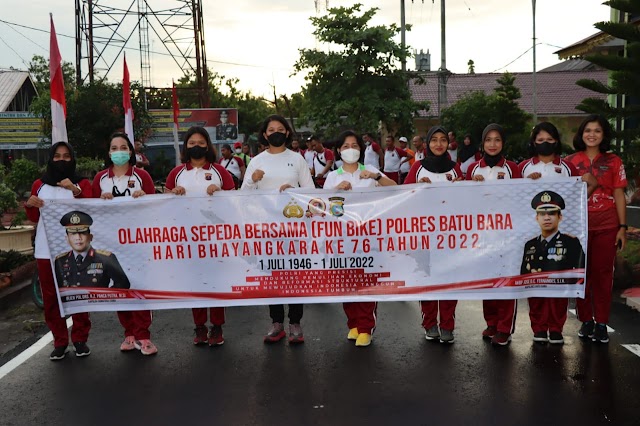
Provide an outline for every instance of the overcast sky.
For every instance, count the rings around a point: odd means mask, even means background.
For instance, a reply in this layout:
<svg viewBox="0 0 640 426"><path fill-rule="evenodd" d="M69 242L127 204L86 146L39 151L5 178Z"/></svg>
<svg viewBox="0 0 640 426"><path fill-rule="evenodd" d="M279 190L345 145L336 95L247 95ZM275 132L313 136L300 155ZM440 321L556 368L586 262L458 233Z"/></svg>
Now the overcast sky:
<svg viewBox="0 0 640 426"><path fill-rule="evenodd" d="M274 84L279 94L297 92L304 83L303 76L291 76L293 65L299 57L298 49L319 47L312 35L313 28L309 19L316 14L314 0L237 0L233 1L203 0L207 58L210 68L225 76L239 78L239 89L272 98ZM532 46L532 0L447 0L446 5L447 68L455 73L466 73L468 59L474 59L476 73L511 71L530 71L532 67L532 52L524 53ZM48 56L49 12L53 13L63 60L75 63L75 31L74 2L69 0L33 0L21 7L11 0L0 0L3 11L0 20L48 31L42 32L0 22L0 68L26 69L26 65L34 54ZM541 69L559 62L554 52L595 33L594 22L609 20L609 8L601 4L602 0L538 0L536 14L537 30L537 68ZM408 46L416 50L431 50L432 71L440 67L440 0L406 0L406 22L414 26L406 38ZM167 87L182 74L170 57L152 53L151 72L153 86ZM400 24L400 0L362 0L367 6L380 8L373 24ZM127 45L127 58L132 80L141 79L137 30ZM136 11L136 0L98 0L97 3L127 9L131 4ZM155 11L182 4L174 0L146 0ZM122 79L121 56L107 78L112 82ZM150 28L152 51L167 53L162 44ZM129 33L137 18L132 16L123 22L122 33ZM329 7L353 5L353 1L330 0ZM119 48L113 47L107 53L107 63L111 63ZM413 58L407 68L415 69Z"/></svg>

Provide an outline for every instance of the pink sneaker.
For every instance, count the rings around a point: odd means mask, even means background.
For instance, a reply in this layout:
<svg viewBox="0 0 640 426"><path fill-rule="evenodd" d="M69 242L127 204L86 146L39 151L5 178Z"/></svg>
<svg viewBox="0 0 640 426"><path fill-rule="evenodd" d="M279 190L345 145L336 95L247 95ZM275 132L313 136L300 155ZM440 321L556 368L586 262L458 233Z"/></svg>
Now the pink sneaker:
<svg viewBox="0 0 640 426"><path fill-rule="evenodd" d="M152 355L157 353L158 351L157 347L148 339L142 339L138 341L135 341L135 348L139 350L140 350L143 355Z"/></svg>
<svg viewBox="0 0 640 426"><path fill-rule="evenodd" d="M135 349L136 349L134 336L126 336L125 340L121 343L120 350L123 351L131 351Z"/></svg>

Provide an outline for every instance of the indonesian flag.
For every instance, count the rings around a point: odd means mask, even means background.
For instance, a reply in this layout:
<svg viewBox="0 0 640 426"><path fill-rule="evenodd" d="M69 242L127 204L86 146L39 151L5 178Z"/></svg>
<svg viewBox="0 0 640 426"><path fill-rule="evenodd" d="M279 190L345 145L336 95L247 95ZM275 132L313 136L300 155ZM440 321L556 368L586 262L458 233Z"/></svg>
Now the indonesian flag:
<svg viewBox="0 0 640 426"><path fill-rule="evenodd" d="M66 125L66 106L62 68L62 60L58 45L52 14L50 14L50 86L51 106L52 128L52 144L63 141L68 143L68 139Z"/></svg>
<svg viewBox="0 0 640 426"><path fill-rule="evenodd" d="M135 142L134 141L134 137L133 122L134 115L131 102L130 89L130 77L126 61L126 53L124 56L123 87L123 107L125 114L125 131L131 143Z"/></svg>
<svg viewBox="0 0 640 426"><path fill-rule="evenodd" d="M178 120L179 116L179 105L175 83L173 82L172 91L172 96L173 118L173 129L174 143L174 147L176 158L176 166L181 164L180 155L179 142L178 138L179 122Z"/></svg>

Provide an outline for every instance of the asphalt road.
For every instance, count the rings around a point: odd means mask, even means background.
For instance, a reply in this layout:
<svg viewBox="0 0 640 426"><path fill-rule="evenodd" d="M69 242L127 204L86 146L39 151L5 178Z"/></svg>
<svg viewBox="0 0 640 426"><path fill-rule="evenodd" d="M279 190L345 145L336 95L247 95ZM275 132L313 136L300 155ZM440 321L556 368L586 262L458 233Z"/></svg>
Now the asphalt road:
<svg viewBox="0 0 640 426"><path fill-rule="evenodd" d="M378 327L371 347L357 348L347 338L346 320L340 304L306 305L303 321L306 343L295 347L283 342L267 346L261 342L269 324L267 307L228 308L223 347L193 347L190 310L156 311L151 333L160 353L149 358L137 353L120 353L121 328L114 313L91 314L94 325L89 343L93 353L88 358L76 358L72 352L61 362L49 362L50 344L0 380L0 425L127 425L140 424L167 425L472 425L640 425L640 358L621 344L640 344L640 313L615 302L610 326L614 328L609 345L597 345L577 339L578 322L571 314L565 329L565 346L533 344L525 300L519 303L518 328L509 347L493 347L479 337L484 326L480 301L458 303L456 341L452 346L425 341L417 302L380 303Z"/></svg>

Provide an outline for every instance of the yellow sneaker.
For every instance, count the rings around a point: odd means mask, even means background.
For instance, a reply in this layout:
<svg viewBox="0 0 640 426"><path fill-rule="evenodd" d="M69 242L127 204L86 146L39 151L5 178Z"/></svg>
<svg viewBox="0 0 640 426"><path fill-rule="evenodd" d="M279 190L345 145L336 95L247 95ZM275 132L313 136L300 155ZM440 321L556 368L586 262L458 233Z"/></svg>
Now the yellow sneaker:
<svg viewBox="0 0 640 426"><path fill-rule="evenodd" d="M356 340L358 337L359 333L357 328L353 328L351 329L350 329L348 334L347 337L348 340Z"/></svg>
<svg viewBox="0 0 640 426"><path fill-rule="evenodd" d="M368 346L371 344L372 338L371 334L365 333L360 333L357 338L356 341L355 346L359 346L361 347Z"/></svg>

